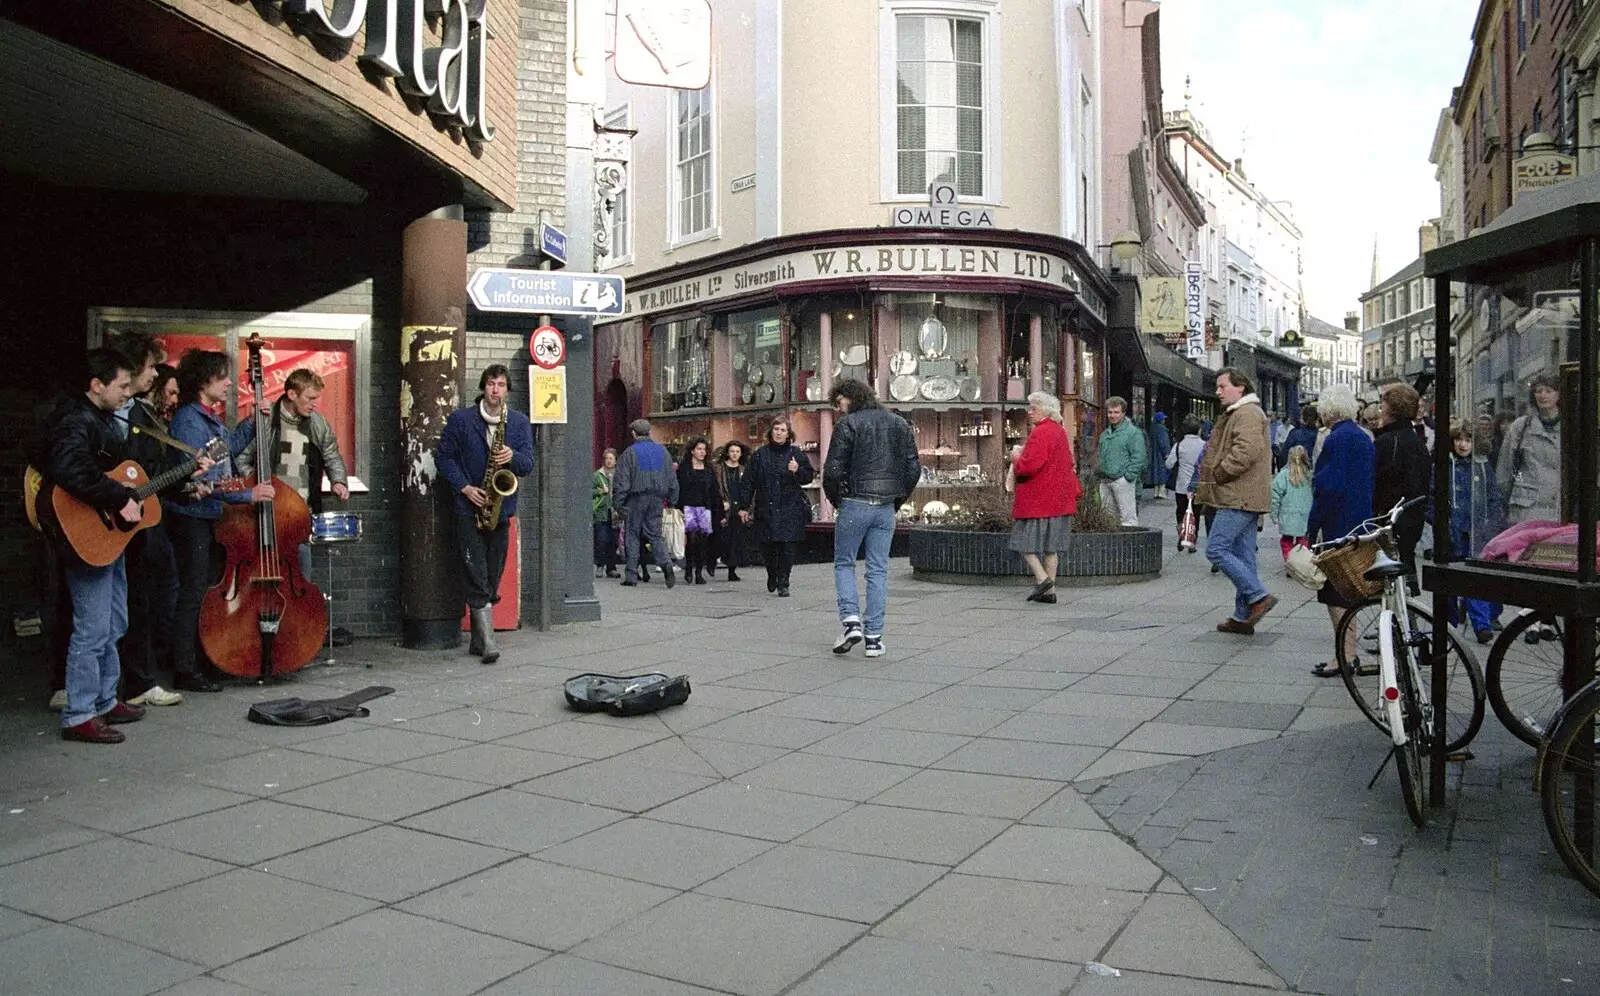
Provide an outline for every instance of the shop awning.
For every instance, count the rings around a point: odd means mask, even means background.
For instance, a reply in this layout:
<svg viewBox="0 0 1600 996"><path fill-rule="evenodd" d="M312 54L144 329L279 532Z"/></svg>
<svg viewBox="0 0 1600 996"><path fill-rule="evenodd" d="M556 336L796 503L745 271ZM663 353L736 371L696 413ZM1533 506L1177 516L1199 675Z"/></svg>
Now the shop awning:
<svg viewBox="0 0 1600 996"><path fill-rule="evenodd" d="M1203 398L1213 396L1215 386L1215 372L1176 352L1158 336L1149 334L1145 352L1148 362L1148 373L1151 380L1165 383L1191 396Z"/></svg>

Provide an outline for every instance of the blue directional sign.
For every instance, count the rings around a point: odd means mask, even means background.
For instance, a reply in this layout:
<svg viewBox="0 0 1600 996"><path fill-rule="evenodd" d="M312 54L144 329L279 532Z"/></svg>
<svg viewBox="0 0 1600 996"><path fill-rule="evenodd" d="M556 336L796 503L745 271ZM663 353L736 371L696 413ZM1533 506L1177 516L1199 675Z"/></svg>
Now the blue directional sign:
<svg viewBox="0 0 1600 996"><path fill-rule="evenodd" d="M546 223L540 223L540 238L542 254L561 266L565 266L567 262L567 236L563 231Z"/></svg>
<svg viewBox="0 0 1600 996"><path fill-rule="evenodd" d="M623 312L625 287L623 279L617 275L523 269L481 268L470 277L467 288L470 299L479 310L533 314L554 314L596 317L620 316Z"/></svg>

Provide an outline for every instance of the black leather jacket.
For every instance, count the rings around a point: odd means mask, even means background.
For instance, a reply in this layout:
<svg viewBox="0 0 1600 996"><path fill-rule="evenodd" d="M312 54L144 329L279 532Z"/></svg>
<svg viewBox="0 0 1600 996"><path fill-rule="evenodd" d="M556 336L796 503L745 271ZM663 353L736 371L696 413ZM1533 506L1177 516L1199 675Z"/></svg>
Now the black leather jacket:
<svg viewBox="0 0 1600 996"><path fill-rule="evenodd" d="M851 412L835 424L824 469L823 489L830 501L836 505L846 498L875 499L899 504L909 496L919 481L921 472L914 435L908 423L898 415L879 407Z"/></svg>
<svg viewBox="0 0 1600 996"><path fill-rule="evenodd" d="M105 473L127 458L125 444L110 427L111 415L92 404L84 394L79 393L62 401L46 419L33 457L35 465L46 481L96 509L114 511L123 507L134 494L131 489L107 477Z"/></svg>

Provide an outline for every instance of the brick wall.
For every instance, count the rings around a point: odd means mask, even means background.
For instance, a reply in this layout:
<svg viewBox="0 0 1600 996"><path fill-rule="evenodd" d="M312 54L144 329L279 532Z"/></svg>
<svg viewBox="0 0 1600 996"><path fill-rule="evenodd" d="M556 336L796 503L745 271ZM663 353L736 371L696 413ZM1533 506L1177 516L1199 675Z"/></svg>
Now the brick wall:
<svg viewBox="0 0 1600 996"><path fill-rule="evenodd" d="M426 113L411 110L390 79L370 80L360 70L356 55L365 45L364 31L353 40L350 54L330 59L282 18L280 5L274 0L153 0L183 16L289 70L358 109L454 169L470 177L504 203L516 201L517 150L515 141L518 74L513 39L517 0L489 0L486 10L487 22L494 35L488 46L487 95L490 121L500 129L496 139L476 151L466 141L435 125ZM428 30L430 46L440 43L434 26Z"/></svg>

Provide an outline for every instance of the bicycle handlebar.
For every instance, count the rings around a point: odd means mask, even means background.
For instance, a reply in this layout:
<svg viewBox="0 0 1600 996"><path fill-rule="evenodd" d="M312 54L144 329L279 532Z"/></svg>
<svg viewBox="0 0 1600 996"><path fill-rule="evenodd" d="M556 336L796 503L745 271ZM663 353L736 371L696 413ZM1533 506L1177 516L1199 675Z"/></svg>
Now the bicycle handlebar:
<svg viewBox="0 0 1600 996"><path fill-rule="evenodd" d="M1397 525L1402 514L1428 502L1430 496L1424 495L1396 503L1388 513L1370 518L1357 525L1353 530L1342 537L1312 545L1313 552L1322 552L1352 543L1364 542L1375 540L1385 532L1391 530Z"/></svg>

